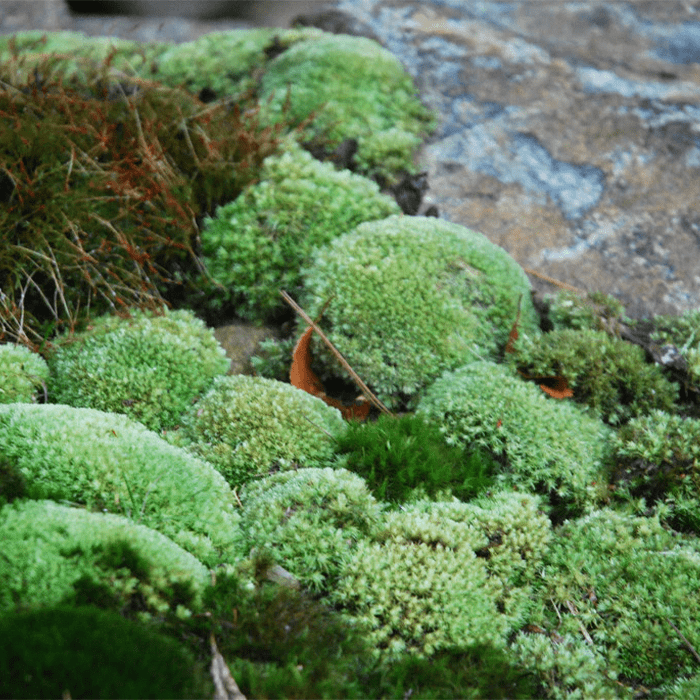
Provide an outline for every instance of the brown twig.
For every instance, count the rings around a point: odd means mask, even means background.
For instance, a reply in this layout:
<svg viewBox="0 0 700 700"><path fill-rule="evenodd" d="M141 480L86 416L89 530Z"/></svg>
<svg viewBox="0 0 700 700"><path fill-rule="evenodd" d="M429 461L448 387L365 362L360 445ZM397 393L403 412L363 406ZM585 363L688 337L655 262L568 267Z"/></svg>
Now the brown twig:
<svg viewBox="0 0 700 700"><path fill-rule="evenodd" d="M700 663L700 655L697 651L689 641L683 634L679 629L670 619L666 618L666 622L671 626L680 638L686 647L698 662Z"/></svg>
<svg viewBox="0 0 700 700"><path fill-rule="evenodd" d="M586 291L563 282L544 274L530 268L523 268L525 272L536 277L561 288L583 295L587 294Z"/></svg>
<svg viewBox="0 0 700 700"><path fill-rule="evenodd" d="M371 391L369 388L352 368L347 361L326 336L320 328L296 302L291 297L286 291L281 290L280 293L284 300L312 327L336 358L351 376L367 400L384 413L393 417L394 415Z"/></svg>

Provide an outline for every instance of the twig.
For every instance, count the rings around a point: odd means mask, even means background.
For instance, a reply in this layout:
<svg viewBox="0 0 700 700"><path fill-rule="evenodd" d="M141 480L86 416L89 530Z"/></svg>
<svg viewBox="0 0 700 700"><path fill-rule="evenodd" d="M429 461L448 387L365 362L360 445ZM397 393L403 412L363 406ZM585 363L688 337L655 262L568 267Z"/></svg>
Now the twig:
<svg viewBox="0 0 700 700"><path fill-rule="evenodd" d="M342 365L348 372L358 386L365 397L376 407L382 412L393 417L394 414L373 394L369 388L325 335L319 327L291 297L286 291L282 290L279 292L284 299L315 331Z"/></svg>
<svg viewBox="0 0 700 700"><path fill-rule="evenodd" d="M561 288L583 295L587 294L586 291L568 284L560 281L545 274L534 270L530 268L523 268L525 272Z"/></svg>
<svg viewBox="0 0 700 700"><path fill-rule="evenodd" d="M593 641L588 632L583 624L580 619L577 619L578 624L585 639L588 644L593 645ZM578 612L572 602L566 599L565 603L571 614L578 618Z"/></svg>
<svg viewBox="0 0 700 700"><path fill-rule="evenodd" d="M670 619L666 618L666 622L671 626L678 635L695 659L700 663L700 655L689 641L683 634L679 629Z"/></svg>

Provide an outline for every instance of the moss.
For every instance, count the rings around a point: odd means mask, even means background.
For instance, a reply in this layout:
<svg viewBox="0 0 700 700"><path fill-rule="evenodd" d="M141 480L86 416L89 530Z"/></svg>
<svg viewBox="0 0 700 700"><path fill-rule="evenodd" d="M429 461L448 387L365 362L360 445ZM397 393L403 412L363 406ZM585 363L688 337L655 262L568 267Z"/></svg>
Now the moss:
<svg viewBox="0 0 700 700"><path fill-rule="evenodd" d="M618 430L612 442L613 451L610 462L614 465L613 475L619 492L638 498L642 497L651 501L665 501L671 510L667 517L677 529L690 529L700 534L700 510L696 505L700 491L700 420L671 415L657 409L646 415L632 420Z"/></svg>
<svg viewBox="0 0 700 700"><path fill-rule="evenodd" d="M406 404L409 408L416 404L419 392L446 369L453 369L480 356L495 357L504 347L521 303L520 328L536 335L538 320L531 302L529 282L521 267L501 248L493 244L482 234L434 218L394 216L379 222L365 223L316 252L304 279L303 307L313 318L330 298L321 326L353 368L389 408ZM324 345L314 336L312 343L320 374L343 377L344 372Z"/></svg>
<svg viewBox="0 0 700 700"><path fill-rule="evenodd" d="M579 634L560 634L555 632L550 635L543 633L523 633L517 635L509 650L512 658L540 679L542 690L539 696L553 700L586 700L593 698L604 700L619 700L636 697L633 692L617 681L615 673L610 670L603 656L592 649L581 639Z"/></svg>
<svg viewBox="0 0 700 700"><path fill-rule="evenodd" d="M325 35L320 38L295 44L268 64L261 81L261 102L271 99L268 109L272 120L279 118L286 100L289 99L289 119L299 122L314 114L308 135L332 146L348 138L356 138L360 144L356 158L363 169L377 171L390 176L392 172L386 166L413 171L412 156L420 142L420 136L434 125L433 117L417 98L412 80L398 60L388 51L368 38L343 35Z"/></svg>
<svg viewBox="0 0 700 700"><path fill-rule="evenodd" d="M497 606L499 621L512 631L520 629L527 621L535 600L533 586L551 538L551 522L540 509L539 498L526 494L503 491L479 497L468 504L458 501L419 501L385 516L384 525L375 536L375 540L414 543L420 542L432 546L443 546L459 551L467 549L475 553L486 569L490 593Z"/></svg>
<svg viewBox="0 0 700 700"><path fill-rule="evenodd" d="M375 530L380 519L380 508L362 479L343 469L307 469L290 472L280 472L246 485L240 494L243 507L241 525L247 547L269 552L276 561L296 577L304 586L313 591L328 590L334 586L345 564L350 558L357 543Z"/></svg>
<svg viewBox="0 0 700 700"><path fill-rule="evenodd" d="M555 330L571 329L576 330L604 330L614 333L620 321L628 319L624 316L625 308L621 303L613 297L600 292L595 292L584 295L569 291L561 291L554 295L547 296L547 301L549 306L548 317Z"/></svg>
<svg viewBox="0 0 700 700"><path fill-rule="evenodd" d="M230 363L211 331L188 310L170 311L164 308L162 316L134 311L129 318L107 315L95 320L89 329L79 334L67 335L57 339L55 349L49 357L51 376L48 387L50 402L125 414L154 430L175 425L183 414L199 396L209 389L214 378L227 372Z"/></svg>
<svg viewBox="0 0 700 700"><path fill-rule="evenodd" d="M147 616L158 615L168 611L187 616L200 605L203 591L208 583L208 572L200 562L162 534L121 516L105 513L94 513L43 500L39 501L18 501L0 508L0 531L3 543L2 558L0 562L0 607L4 612L38 606L52 606L60 603L85 604Z"/></svg>
<svg viewBox="0 0 700 700"><path fill-rule="evenodd" d="M616 426L633 417L643 415L654 409L670 410L678 396L677 387L665 378L660 366L646 363L643 349L605 332L587 329L575 330L554 330L533 339L522 333L514 345L515 352L511 360L526 376L543 377L563 377L574 393L574 400L594 410L606 422Z"/></svg>
<svg viewBox="0 0 700 700"><path fill-rule="evenodd" d="M289 384L260 377L234 375L218 378L209 392L182 417L179 431L167 435L171 441L184 447L190 452L207 460L222 473L231 486L238 487L252 478L262 476L277 470L325 466L331 461L334 451L334 436L343 430L345 426L339 411L328 406L321 400Z"/></svg>
<svg viewBox="0 0 700 700"><path fill-rule="evenodd" d="M0 345L0 403L29 402L36 402L40 395L44 394L49 376L49 369L45 360L38 354L32 352L24 346L7 343Z"/></svg>
<svg viewBox="0 0 700 700"><path fill-rule="evenodd" d="M213 689L204 669L181 645L145 625L126 620L116 613L103 611L90 607L59 606L54 608L7 614L0 618L0 696L18 698L70 697L75 698L183 698L212 697Z"/></svg>
<svg viewBox="0 0 700 700"><path fill-rule="evenodd" d="M700 642L700 603L696 594L700 583L700 552L697 539L686 539L664 529L656 517L637 517L605 509L565 524L557 532L543 563L540 598L548 602L544 619L532 621L557 630L557 634L579 636L584 628L592 641L591 650L605 659L605 665L621 679L651 687L659 686L695 671L698 662L689 651L688 643L697 649Z"/></svg>
<svg viewBox="0 0 700 700"><path fill-rule="evenodd" d="M610 431L602 422L585 414L578 406L550 399L537 387L521 380L505 366L487 362L475 362L444 374L427 389L416 412L441 423L448 443L488 449L503 463L499 479L520 488L547 494L559 518L570 509L591 508L606 492L606 475L602 468L608 452L607 441Z"/></svg>
<svg viewBox="0 0 700 700"><path fill-rule="evenodd" d="M447 445L438 426L422 417L408 414L399 418L382 415L374 422L350 422L346 431L338 437L336 451L344 457L343 466L365 478L372 492L378 500L399 503L409 500L417 493L434 497L440 492L448 492L461 499L467 500L486 488L492 481L490 476L496 465L488 453L476 451L470 452L461 447Z"/></svg>
<svg viewBox="0 0 700 700"><path fill-rule="evenodd" d="M122 514L162 532L207 563L217 563L220 557L235 559L238 555L239 534L233 495L225 481L214 468L166 442L140 424L120 415L58 405L11 404L0 406L0 457L12 472L24 481L24 497L36 499L47 498L85 505L90 509Z"/></svg>
<svg viewBox="0 0 700 700"><path fill-rule="evenodd" d="M359 625L378 657L392 660L407 655L427 657L444 649L482 644L503 648L507 626L503 617L498 615L493 587L489 582L484 564L468 547L452 548L439 543L390 539L383 542L359 541L339 580L329 594L329 599Z"/></svg>
<svg viewBox="0 0 700 700"><path fill-rule="evenodd" d="M249 359L255 375L279 381L289 381L293 352L295 344L293 337L279 339L273 338L262 340L258 346L257 353Z"/></svg>
<svg viewBox="0 0 700 700"><path fill-rule="evenodd" d="M257 28L208 33L192 41L164 47L163 51L151 65L151 74L153 78L172 86L182 85L192 92L197 93L206 88L218 96L234 96L254 87L253 72L267 64L269 49L284 50L298 41L310 40L323 35L320 30L313 28L301 30L284 30L276 28Z"/></svg>
<svg viewBox="0 0 700 700"><path fill-rule="evenodd" d="M300 268L307 263L314 247L327 243L363 222L384 218L401 212L393 199L380 193L376 183L346 171L336 171L331 163L320 163L291 140L281 156L271 156L265 160L258 183L251 186L234 201L219 208L215 217L206 220L201 235L203 261L214 284L220 286L209 293L207 305L214 308L233 305L237 314L250 320L264 321L287 309L279 295L280 289L295 291L300 283Z"/></svg>

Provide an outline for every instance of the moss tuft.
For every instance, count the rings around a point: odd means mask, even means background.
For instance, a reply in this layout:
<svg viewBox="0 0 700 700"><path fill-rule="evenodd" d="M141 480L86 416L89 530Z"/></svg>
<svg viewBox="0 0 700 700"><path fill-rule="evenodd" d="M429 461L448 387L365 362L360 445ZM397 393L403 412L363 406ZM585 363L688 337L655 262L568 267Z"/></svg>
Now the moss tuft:
<svg viewBox="0 0 700 700"><path fill-rule="evenodd" d="M23 346L9 343L0 345L0 403L28 402L33 403L37 401L40 395L43 397L49 375L49 369L45 360L38 354Z"/></svg>

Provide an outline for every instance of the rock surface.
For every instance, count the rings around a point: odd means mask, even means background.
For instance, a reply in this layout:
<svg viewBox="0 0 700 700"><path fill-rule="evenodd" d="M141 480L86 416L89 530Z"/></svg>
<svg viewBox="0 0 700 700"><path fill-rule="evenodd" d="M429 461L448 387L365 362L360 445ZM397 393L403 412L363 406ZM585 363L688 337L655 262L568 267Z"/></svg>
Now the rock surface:
<svg viewBox="0 0 700 700"><path fill-rule="evenodd" d="M547 292L556 289L542 280L544 274L584 290L601 290L619 297L633 318L700 308L700 2L657 0L645 2L508 2L496 0L338 0L327 4L333 13L303 20L331 31L370 35L396 54L414 77L425 102L439 113L441 122L420 153L419 167L427 171L430 190L422 208L436 204L442 217L477 230L508 250L531 274L532 285ZM0 20L0 32L37 27L72 29L144 39L188 40L210 30L242 26L234 21L200 22L188 19L103 18L103 22L70 16L57 0L5 2L0 5L20 7ZM33 5L53 8L52 13L26 14ZM309 11L300 1L299 12Z"/></svg>

